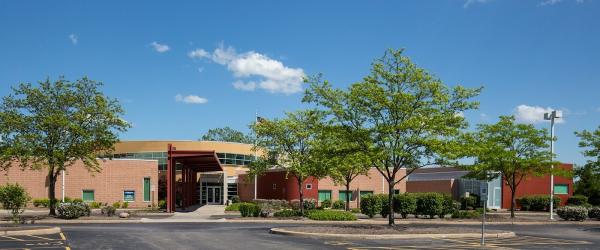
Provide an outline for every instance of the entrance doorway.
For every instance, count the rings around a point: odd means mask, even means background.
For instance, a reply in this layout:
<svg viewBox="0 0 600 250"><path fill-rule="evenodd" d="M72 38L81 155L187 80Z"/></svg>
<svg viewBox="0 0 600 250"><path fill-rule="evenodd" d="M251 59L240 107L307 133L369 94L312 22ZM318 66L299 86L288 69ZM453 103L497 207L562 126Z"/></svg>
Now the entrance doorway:
<svg viewBox="0 0 600 250"><path fill-rule="evenodd" d="M206 200L207 204L213 204L213 205L217 204L221 204L222 192L222 187L218 186L208 186L206 189Z"/></svg>

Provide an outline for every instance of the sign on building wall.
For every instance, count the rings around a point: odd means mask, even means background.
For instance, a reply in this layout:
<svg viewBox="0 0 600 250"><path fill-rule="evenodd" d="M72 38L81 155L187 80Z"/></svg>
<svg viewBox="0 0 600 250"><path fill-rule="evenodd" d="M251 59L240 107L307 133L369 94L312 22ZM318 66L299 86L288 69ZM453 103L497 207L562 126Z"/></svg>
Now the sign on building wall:
<svg viewBox="0 0 600 250"><path fill-rule="evenodd" d="M135 201L135 191L124 191L124 196L123 196L124 201Z"/></svg>

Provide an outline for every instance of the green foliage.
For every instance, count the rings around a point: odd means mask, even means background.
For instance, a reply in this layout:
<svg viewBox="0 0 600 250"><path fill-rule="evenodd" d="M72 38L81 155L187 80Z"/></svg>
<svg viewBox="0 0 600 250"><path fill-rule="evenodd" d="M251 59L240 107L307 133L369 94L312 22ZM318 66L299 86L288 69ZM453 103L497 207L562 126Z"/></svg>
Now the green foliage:
<svg viewBox="0 0 600 250"><path fill-rule="evenodd" d="M549 211L550 203L550 199L549 195L533 195L531 196L526 196L520 197L517 201L521 206L521 210L526 211ZM553 205L556 209L561 202L561 198L557 196L554 196L553 199L554 204Z"/></svg>
<svg viewBox="0 0 600 250"><path fill-rule="evenodd" d="M340 209L345 209L345 201L341 200L335 200L332 205L332 209L337 209L342 210Z"/></svg>
<svg viewBox="0 0 600 250"><path fill-rule="evenodd" d="M562 206L564 207L559 207L556 211L557 215L564 220L567 220L582 221L586 219L588 215L588 211L586 207L582 206Z"/></svg>
<svg viewBox="0 0 600 250"><path fill-rule="evenodd" d="M312 220L331 221L352 221L357 220L356 216L353 213L345 211L329 210L312 210L308 213L307 217Z"/></svg>
<svg viewBox="0 0 600 250"><path fill-rule="evenodd" d="M227 206L225 209L225 211L239 211L240 205L244 203L232 203L232 204Z"/></svg>
<svg viewBox="0 0 600 250"><path fill-rule="evenodd" d="M350 136L367 157L371 166L376 167L388 183L389 194L393 192L394 186L413 171L424 166L436 164L447 164L449 159L455 158L458 145L454 139L468 125L464 117L456 114L478 107L478 103L469 101L473 97L478 95L481 89L470 89L459 86L450 89L437 78L415 64L400 50L389 49L381 58L374 61L370 73L361 81L350 85L347 90L332 88L328 81L322 81L320 75L305 80L310 84L303 101L315 104L324 109L331 117L331 123ZM399 176L399 170L406 167L406 176ZM389 216L389 225L394 223L393 216ZM387 206L388 213L392 212L392 207Z"/></svg>
<svg viewBox="0 0 600 250"><path fill-rule="evenodd" d="M44 208L48 207L50 202L48 198L42 198L38 199L33 199L32 204L33 202L34 207L44 207Z"/></svg>
<svg viewBox="0 0 600 250"><path fill-rule="evenodd" d="M321 207L324 208L330 208L332 205L331 200L324 200L322 201L321 202Z"/></svg>
<svg viewBox="0 0 600 250"><path fill-rule="evenodd" d="M221 128L209 129L207 133L201 137L201 140L206 141L211 141L234 142L250 144L254 143L254 138L239 131L226 126L227 127Z"/></svg>
<svg viewBox="0 0 600 250"><path fill-rule="evenodd" d="M159 208L162 209L166 209L167 205L166 201L164 200L159 200L158 205Z"/></svg>
<svg viewBox="0 0 600 250"><path fill-rule="evenodd" d="M89 204L89 205L92 209L96 209L100 208L102 204L101 202L96 202L94 201Z"/></svg>
<svg viewBox="0 0 600 250"><path fill-rule="evenodd" d="M456 210L452 213L451 218L456 219L474 219L479 218L481 217L481 213L478 211L474 210L468 211L460 210Z"/></svg>
<svg viewBox="0 0 600 250"><path fill-rule="evenodd" d="M301 214L299 210L283 209L285 210L282 210L278 211L273 214L274 217L297 217L301 216Z"/></svg>
<svg viewBox="0 0 600 250"><path fill-rule="evenodd" d="M575 206L580 205L584 205L588 204L588 197L587 197L583 195L575 195L573 196L568 198L567 201L567 205L573 205Z"/></svg>
<svg viewBox="0 0 600 250"><path fill-rule="evenodd" d="M451 196L447 194L443 194L443 207L441 213L438 214L438 217L441 218L445 218L446 215L454 213L454 211L459 210L461 205L460 203L453 200Z"/></svg>
<svg viewBox="0 0 600 250"><path fill-rule="evenodd" d="M469 197L461 197L461 209L466 210L472 210L476 207L478 206L478 197L471 194Z"/></svg>
<svg viewBox="0 0 600 250"><path fill-rule="evenodd" d="M63 203L70 203L74 200L72 198L68 197L64 197L64 199L61 199L60 202Z"/></svg>
<svg viewBox="0 0 600 250"><path fill-rule="evenodd" d="M533 125L516 123L514 116L500 116L499 122L492 124L478 124L476 132L464 136L463 144L469 146L464 156L470 156L475 158L475 164L466 167L470 172L469 177L473 177L484 180L491 180L501 176L511 191L511 199L514 200L516 191L519 185L525 177L534 175L538 176L549 173L550 166L558 163L550 161L552 155L549 151L548 143L551 139L546 129L537 129ZM511 217L514 217L515 204L511 202ZM565 173L555 171L557 175Z"/></svg>
<svg viewBox="0 0 600 250"><path fill-rule="evenodd" d="M373 195L368 195L361 197L360 206L360 212L365 215L369 216L369 218L373 218L375 214L376 215L381 213L381 208L382 208L380 200L375 196Z"/></svg>
<svg viewBox="0 0 600 250"><path fill-rule="evenodd" d="M240 197L237 195L232 196L232 200L231 198L232 203L237 203L241 202Z"/></svg>
<svg viewBox="0 0 600 250"><path fill-rule="evenodd" d="M121 208L121 202L119 201L117 201L113 203L112 206L113 207L119 209L117 208Z"/></svg>
<svg viewBox="0 0 600 250"><path fill-rule="evenodd" d="M129 204L129 202L123 202L121 206L121 208L128 208Z"/></svg>
<svg viewBox="0 0 600 250"><path fill-rule="evenodd" d="M46 169L48 173L49 200L55 200L55 184L59 173L79 161L91 172L100 171L100 165L97 159L102 156L111 152L118 139L118 134L127 130L130 125L124 120L119 117L124 113L117 100L106 97L99 89L103 85L85 77L73 82L66 80L62 77L53 83L48 79L35 86L29 83L22 83L13 88L13 93L3 98L0 107L0 153L0 168L6 169L17 163L22 168L28 168L36 170ZM50 202L50 215L55 215L55 202Z"/></svg>
<svg viewBox="0 0 600 250"><path fill-rule="evenodd" d="M240 211L242 217L257 217L259 216L261 211L260 207L256 204L252 203L240 203L239 207L239 211Z"/></svg>
<svg viewBox="0 0 600 250"><path fill-rule="evenodd" d="M84 216L90 216L91 212L90 206L85 203L79 202L73 202L71 203L63 203L59 205L57 209L59 217L65 219L75 219Z"/></svg>
<svg viewBox="0 0 600 250"><path fill-rule="evenodd" d="M600 220L600 207L593 207L588 209L588 217L591 219L596 219Z"/></svg>
<svg viewBox="0 0 600 250"><path fill-rule="evenodd" d="M0 203L4 209L9 210L11 214L13 222L18 223L20 214L23 213L24 209L31 198L30 197L24 187L20 186L18 183L14 184L7 183L6 185L0 186Z"/></svg>
<svg viewBox="0 0 600 250"><path fill-rule="evenodd" d="M422 193L416 197L416 202L417 208L416 213L420 215L427 215L431 218L435 218L433 217L440 214L444 211L444 196L438 193Z"/></svg>
<svg viewBox="0 0 600 250"><path fill-rule="evenodd" d="M116 214L116 208L113 206L103 206L101 209L101 214L110 217Z"/></svg>
<svg viewBox="0 0 600 250"><path fill-rule="evenodd" d="M388 194L378 194L374 195L379 201L381 205L381 209L380 214L383 218L389 217L388 216L390 212L389 200Z"/></svg>
<svg viewBox="0 0 600 250"><path fill-rule="evenodd" d="M575 168L575 174L578 178L578 179L574 186L575 186L574 193L579 195L583 195L588 197L588 203L596 206L600 206L600 167L597 167L596 163L589 162L581 168Z"/></svg>
<svg viewBox="0 0 600 250"><path fill-rule="evenodd" d="M83 199L79 198L76 198L72 200L72 202L76 202L81 203L83 202Z"/></svg>
<svg viewBox="0 0 600 250"><path fill-rule="evenodd" d="M409 213L410 214L415 214L417 207L417 199L415 195L407 193L396 195L394 197L394 203L393 208L395 213L401 214L402 218L406 219Z"/></svg>

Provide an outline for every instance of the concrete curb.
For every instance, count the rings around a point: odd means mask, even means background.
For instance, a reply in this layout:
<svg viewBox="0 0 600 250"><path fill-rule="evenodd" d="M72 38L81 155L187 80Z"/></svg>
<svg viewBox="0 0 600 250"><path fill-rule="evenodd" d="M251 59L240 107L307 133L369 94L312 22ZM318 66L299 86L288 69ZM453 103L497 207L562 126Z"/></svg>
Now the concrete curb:
<svg viewBox="0 0 600 250"><path fill-rule="evenodd" d="M276 234L294 236L315 237L332 238L355 239L377 240L382 239L412 239L435 238L474 238L481 237L481 233L461 233L439 234L391 234L377 235L355 234L335 234L313 233L292 231L279 228L272 228L269 233ZM501 233L487 233L484 235L488 238L507 238L514 237L517 235L513 232L505 232Z"/></svg>
<svg viewBox="0 0 600 250"><path fill-rule="evenodd" d="M18 230L0 230L0 235L5 236L14 236L33 235L40 235L57 234L61 232L61 229L58 227L49 227L47 228L28 229Z"/></svg>
<svg viewBox="0 0 600 250"><path fill-rule="evenodd" d="M224 222L235 223L263 223L282 224L286 223L295 224L333 224L331 223L340 224L362 224L385 225L389 222L385 221L359 220L355 221L326 221L302 220L244 220L228 219ZM600 221L586 221L582 222L572 221L551 221L543 222L486 222L486 225L543 225L554 224L561 225L559 224L578 225L600 225ZM420 224L429 224L452 225L481 225L481 221L446 221L430 220L432 221L424 220L396 220L395 224L399 225Z"/></svg>

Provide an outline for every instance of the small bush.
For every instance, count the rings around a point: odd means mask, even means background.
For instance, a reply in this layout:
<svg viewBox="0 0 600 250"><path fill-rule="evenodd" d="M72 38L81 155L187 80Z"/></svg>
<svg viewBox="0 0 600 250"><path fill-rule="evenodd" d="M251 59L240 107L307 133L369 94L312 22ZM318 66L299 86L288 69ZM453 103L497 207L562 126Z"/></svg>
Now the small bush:
<svg viewBox="0 0 600 250"><path fill-rule="evenodd" d="M596 219L600 220L600 207L593 207L588 209L588 217L591 219Z"/></svg>
<svg viewBox="0 0 600 250"><path fill-rule="evenodd" d="M70 203L74 200L72 198L68 197L64 197L64 201L62 201L62 199L59 201L66 203Z"/></svg>
<svg viewBox="0 0 600 250"><path fill-rule="evenodd" d="M266 204L272 208L272 209L279 210L284 209L289 207L288 203L289 202L285 200L273 199L256 199L252 202L258 205Z"/></svg>
<svg viewBox="0 0 600 250"><path fill-rule="evenodd" d="M461 209L465 210L470 207L471 209L471 210L476 207L477 207L477 197L472 195L468 196L470 197L461 197L460 200L461 205Z"/></svg>
<svg viewBox="0 0 600 250"><path fill-rule="evenodd" d="M72 202L81 203L83 203L83 199L81 198L76 198L72 200Z"/></svg>
<svg viewBox="0 0 600 250"><path fill-rule="evenodd" d="M48 198L42 198L38 199L34 199L32 202L35 207L42 207L46 208L50 206L49 205L50 202Z"/></svg>
<svg viewBox="0 0 600 250"><path fill-rule="evenodd" d="M427 215L431 218L434 218L435 215L438 215L443 212L444 206L444 198L441 194L437 193L423 193L417 197L417 214L422 215Z"/></svg>
<svg viewBox="0 0 600 250"><path fill-rule="evenodd" d="M112 208L113 207L117 209L121 207L121 202L119 201L115 202L112 204Z"/></svg>
<svg viewBox="0 0 600 250"><path fill-rule="evenodd" d="M64 203L60 204L57 208L58 215L60 218L67 219L74 219L78 218L82 216L88 216L91 214L91 210L89 206L85 203L79 202L73 202L69 203Z"/></svg>
<svg viewBox="0 0 600 250"><path fill-rule="evenodd" d="M116 208L112 206L105 206L101 208L101 214L109 217L115 215L116 211Z"/></svg>
<svg viewBox="0 0 600 250"><path fill-rule="evenodd" d="M23 187L18 184L10 184L0 186L0 203L4 209L6 209L10 211L14 223L20 222L19 214L23 213L24 209L31 198L30 197L24 187Z"/></svg>
<svg viewBox="0 0 600 250"><path fill-rule="evenodd" d="M164 200L159 200L158 205L159 208L162 209L166 209L167 207L167 202Z"/></svg>
<svg viewBox="0 0 600 250"><path fill-rule="evenodd" d="M330 208L332 204L331 201L332 200L325 200L321 201L321 207L324 208Z"/></svg>
<svg viewBox="0 0 600 250"><path fill-rule="evenodd" d="M96 202L94 201L89 204L92 209L96 209L101 207L102 204L100 202Z"/></svg>
<svg viewBox="0 0 600 250"><path fill-rule="evenodd" d="M260 215L260 211L261 211L259 206L253 203L241 203L239 207L239 211L240 211L242 217L257 217Z"/></svg>
<svg viewBox="0 0 600 250"><path fill-rule="evenodd" d="M300 211L297 210L286 209L278 211L273 214L274 217L297 217L301 216Z"/></svg>
<svg viewBox="0 0 600 250"><path fill-rule="evenodd" d="M361 213L361 212L360 208L352 208L351 207L350 212L355 213Z"/></svg>
<svg viewBox="0 0 600 250"><path fill-rule="evenodd" d="M121 206L121 208L128 208L129 204L129 202L123 202Z"/></svg>
<svg viewBox="0 0 600 250"><path fill-rule="evenodd" d="M334 201L332 205L332 209L338 209L340 210L345 209L345 201L341 200L337 200L335 201Z"/></svg>
<svg viewBox="0 0 600 250"><path fill-rule="evenodd" d="M568 198L567 201L567 205L579 206L580 205L587 205L588 203L588 197L587 197L583 195L575 195L573 196Z"/></svg>
<svg viewBox="0 0 600 250"><path fill-rule="evenodd" d="M389 199L388 194L378 194L374 195L381 205L381 210L379 214L384 218L386 218L389 214L389 202L388 204Z"/></svg>
<svg viewBox="0 0 600 250"><path fill-rule="evenodd" d="M550 197L547 195L534 195L532 196L527 196L521 197L517 200L521 207L521 210L526 211L549 211L550 203ZM553 204L555 208L557 208L561 200L559 196L554 196L553 200Z"/></svg>
<svg viewBox="0 0 600 250"><path fill-rule="evenodd" d="M366 215L370 218L373 218L375 214L376 215L381 213L381 203L379 199L375 196L370 194L365 196L361 197L360 206L360 212Z"/></svg>
<svg viewBox="0 0 600 250"><path fill-rule="evenodd" d="M586 207L580 206L562 206L564 207L559 207L556 212L557 212L558 216L564 220L567 220L582 221L586 219L588 215L588 211Z"/></svg>
<svg viewBox="0 0 600 250"><path fill-rule="evenodd" d="M443 207L441 213L438 214L438 217L441 218L445 218L446 215L454 213L454 211L459 210L459 209L461 205L459 202L454 201L450 195L444 194L443 197Z"/></svg>
<svg viewBox="0 0 600 250"><path fill-rule="evenodd" d="M242 202L241 201L239 196L235 195L233 196L232 196L231 200L233 204L238 203Z"/></svg>
<svg viewBox="0 0 600 250"><path fill-rule="evenodd" d="M308 218L313 220L330 221L353 221L357 219L355 215L350 212L345 211L327 210L313 210L308 213Z"/></svg>
<svg viewBox="0 0 600 250"><path fill-rule="evenodd" d="M456 210L452 213L451 218L458 219L471 219L480 218L481 216L481 214L476 210L467 211L463 210Z"/></svg>
<svg viewBox="0 0 600 250"><path fill-rule="evenodd" d="M225 211L239 211L239 208L241 204L244 204L242 203L232 203L232 204L227 206L225 209Z"/></svg>
<svg viewBox="0 0 600 250"><path fill-rule="evenodd" d="M417 200L416 196L412 194L405 193L403 194L394 196L394 203L393 208L395 213L401 214L402 218L407 218L408 214L415 214L415 213L417 206Z"/></svg>

